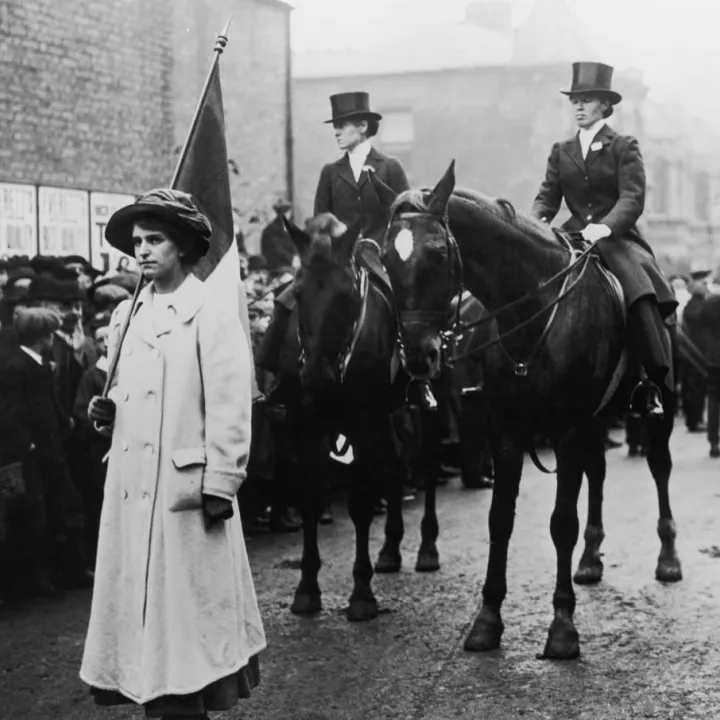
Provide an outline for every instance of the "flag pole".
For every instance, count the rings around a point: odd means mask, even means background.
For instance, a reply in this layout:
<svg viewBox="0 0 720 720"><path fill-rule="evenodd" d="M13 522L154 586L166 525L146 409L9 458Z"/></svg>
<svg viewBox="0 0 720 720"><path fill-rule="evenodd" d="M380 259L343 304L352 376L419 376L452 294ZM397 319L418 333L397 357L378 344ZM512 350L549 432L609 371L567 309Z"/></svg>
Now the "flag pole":
<svg viewBox="0 0 720 720"><path fill-rule="evenodd" d="M213 51L214 55L212 64L208 73L188 132L177 163L175 168L170 187L174 189L177 184L199 121L200 117L213 77L218 65L220 57L227 45L229 31L233 16L230 15L222 32L217 35ZM119 362L120 354L139 295L144 284L144 278L141 273L132 297L129 310L125 318L118 342L115 348L108 370L107 376L102 395L103 399L107 397Z"/></svg>

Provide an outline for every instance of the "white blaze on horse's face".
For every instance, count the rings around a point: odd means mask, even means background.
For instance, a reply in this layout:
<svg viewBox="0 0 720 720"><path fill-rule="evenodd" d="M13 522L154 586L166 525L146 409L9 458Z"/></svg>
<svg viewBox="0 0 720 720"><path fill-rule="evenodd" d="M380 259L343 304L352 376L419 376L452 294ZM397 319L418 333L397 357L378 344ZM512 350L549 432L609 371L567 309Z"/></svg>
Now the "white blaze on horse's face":
<svg viewBox="0 0 720 720"><path fill-rule="evenodd" d="M403 262L406 262L413 252L414 248L414 238L412 232L406 228L402 228L395 237L394 245L396 251Z"/></svg>

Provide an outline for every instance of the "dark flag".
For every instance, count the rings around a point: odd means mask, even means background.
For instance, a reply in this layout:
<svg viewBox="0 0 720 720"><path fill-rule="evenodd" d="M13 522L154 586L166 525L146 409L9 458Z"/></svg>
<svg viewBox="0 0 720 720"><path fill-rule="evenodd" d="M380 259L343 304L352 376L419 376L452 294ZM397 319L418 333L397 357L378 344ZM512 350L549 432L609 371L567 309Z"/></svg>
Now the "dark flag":
<svg viewBox="0 0 720 720"><path fill-rule="evenodd" d="M193 194L200 209L211 220L213 232L208 253L203 257L194 270L195 274L218 294L237 307L250 348L250 331L245 287L241 279L239 257L234 234L223 104L218 62L212 72L206 96L197 116L197 121L190 134L185 155L174 184L174 188Z"/></svg>

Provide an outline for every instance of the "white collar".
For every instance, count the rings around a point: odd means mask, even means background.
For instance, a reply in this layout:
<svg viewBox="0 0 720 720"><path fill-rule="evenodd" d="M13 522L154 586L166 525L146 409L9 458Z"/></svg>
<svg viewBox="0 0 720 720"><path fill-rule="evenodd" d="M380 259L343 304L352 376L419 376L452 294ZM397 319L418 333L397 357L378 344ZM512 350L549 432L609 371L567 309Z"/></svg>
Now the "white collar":
<svg viewBox="0 0 720 720"><path fill-rule="evenodd" d="M579 130L579 135L584 138L594 138L597 133L604 127L606 123L605 119L600 119L590 127L585 129L581 128Z"/></svg>
<svg viewBox="0 0 720 720"><path fill-rule="evenodd" d="M106 355L101 355L98 359L96 363L96 368L101 371L108 372L109 366L108 359Z"/></svg>
<svg viewBox="0 0 720 720"><path fill-rule="evenodd" d="M19 348L23 351L36 362L41 366L44 364L43 361L42 356L32 349L26 346L22 345Z"/></svg>
<svg viewBox="0 0 720 720"><path fill-rule="evenodd" d="M347 152L349 156L354 159L359 158L366 159L372 149L372 144L368 138L360 143L354 148Z"/></svg>

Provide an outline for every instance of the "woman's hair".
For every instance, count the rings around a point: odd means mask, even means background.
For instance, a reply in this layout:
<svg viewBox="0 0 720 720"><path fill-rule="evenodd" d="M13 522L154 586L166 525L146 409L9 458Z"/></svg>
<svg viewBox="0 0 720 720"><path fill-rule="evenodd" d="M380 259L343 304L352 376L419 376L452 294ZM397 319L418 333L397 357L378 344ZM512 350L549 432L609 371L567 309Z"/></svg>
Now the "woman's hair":
<svg viewBox="0 0 720 720"><path fill-rule="evenodd" d="M61 317L54 311L46 308L38 307L30 308L22 307L16 309L14 316L14 324L16 328L20 345L32 346L61 328Z"/></svg>
<svg viewBox="0 0 720 720"><path fill-rule="evenodd" d="M358 117L352 118L347 121L359 128L364 122L367 125L366 138L370 138L378 134L379 126L379 120L376 118L368 116L360 116Z"/></svg>
<svg viewBox="0 0 720 720"><path fill-rule="evenodd" d="M180 257L181 265L187 269L191 268L198 262L202 255L199 251L198 244L192 234L188 233L186 229L182 229L166 221L150 216L146 216L138 219L136 224L147 230L159 230L166 234L178 250Z"/></svg>

